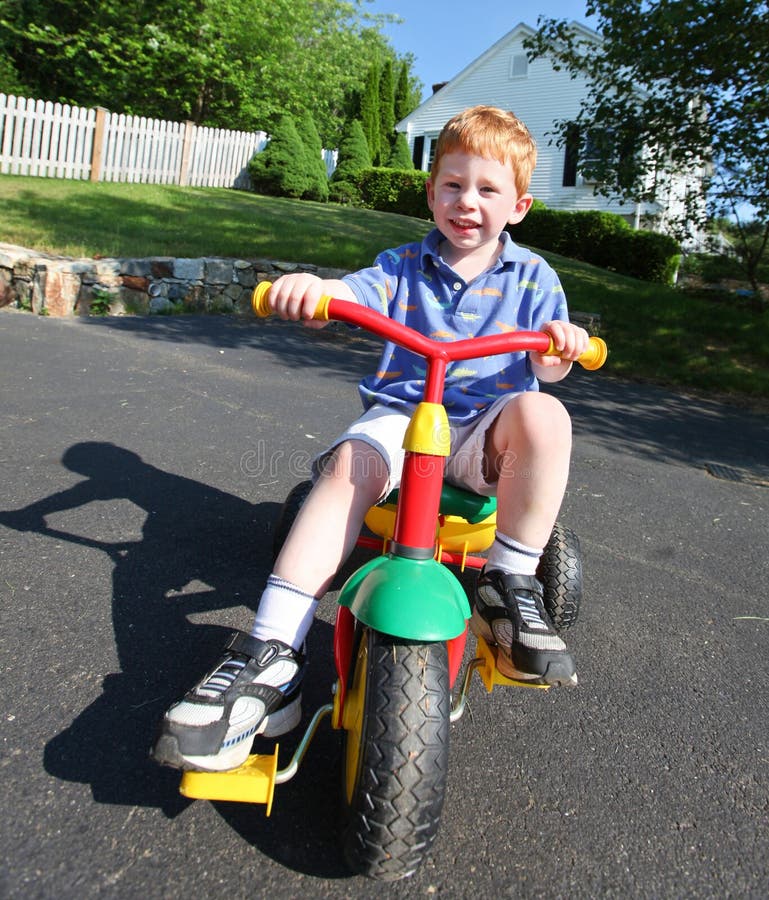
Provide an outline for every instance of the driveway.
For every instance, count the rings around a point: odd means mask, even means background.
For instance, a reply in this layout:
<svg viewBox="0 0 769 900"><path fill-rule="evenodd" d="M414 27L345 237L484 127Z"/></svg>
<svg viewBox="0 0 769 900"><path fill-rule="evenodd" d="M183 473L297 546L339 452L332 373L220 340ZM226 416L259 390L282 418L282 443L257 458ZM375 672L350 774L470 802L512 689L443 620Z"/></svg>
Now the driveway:
<svg viewBox="0 0 769 900"><path fill-rule="evenodd" d="M271 818L254 806L187 801L177 793L178 776L146 760L155 724L167 705L196 680L230 627L246 627L270 563L271 522L290 486L306 475L307 462L357 411L356 381L375 361L374 343L348 331L314 333L296 326L199 317L56 320L7 311L0 314L2 373L0 417L0 658L3 672L2 769L5 788L0 893L7 898L346 897L765 897L769 883L769 732L765 700L769 681L769 429L763 416L594 373L577 373L558 389L575 419L575 456L562 519L580 534L587 592L579 621L569 637L579 668L579 688L540 692L497 689L489 696L476 679L465 716L453 726L448 795L439 837L425 866L410 880L388 888L348 874L339 856L335 834L339 740L323 726L295 780L278 788ZM305 693L305 717L329 696L334 594L322 601L310 648L313 675ZM280 764L294 745L287 737Z"/></svg>

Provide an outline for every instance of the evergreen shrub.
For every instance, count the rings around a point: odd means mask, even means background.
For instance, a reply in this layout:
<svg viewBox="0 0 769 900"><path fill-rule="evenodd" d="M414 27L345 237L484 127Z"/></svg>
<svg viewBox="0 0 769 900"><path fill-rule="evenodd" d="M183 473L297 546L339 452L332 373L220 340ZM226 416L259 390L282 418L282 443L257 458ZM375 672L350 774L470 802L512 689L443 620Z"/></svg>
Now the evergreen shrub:
<svg viewBox="0 0 769 900"><path fill-rule="evenodd" d="M361 123L356 119L346 121L343 131L338 150L337 166L332 174L331 183L340 182L355 183L358 175L363 170L372 166L372 161L367 142Z"/></svg>
<svg viewBox="0 0 769 900"><path fill-rule="evenodd" d="M272 132L270 140L266 147L251 159L248 168L253 190L258 193L295 198L301 198L310 187L305 161L306 151L293 120L290 116L284 114L278 122Z"/></svg>
<svg viewBox="0 0 769 900"><path fill-rule="evenodd" d="M592 211L571 212L551 209L536 201L523 221L508 228L514 240L518 243L550 251L620 273L648 281L669 284L674 282L680 259L681 250L677 242L669 236L649 231L635 230L621 217L612 213Z"/></svg>
<svg viewBox="0 0 769 900"><path fill-rule="evenodd" d="M305 158L304 162L307 178L307 186L302 198L323 202L327 201L329 196L328 177L325 163L323 159L323 151L322 142L312 115L307 109L297 121L297 130L304 146Z"/></svg>

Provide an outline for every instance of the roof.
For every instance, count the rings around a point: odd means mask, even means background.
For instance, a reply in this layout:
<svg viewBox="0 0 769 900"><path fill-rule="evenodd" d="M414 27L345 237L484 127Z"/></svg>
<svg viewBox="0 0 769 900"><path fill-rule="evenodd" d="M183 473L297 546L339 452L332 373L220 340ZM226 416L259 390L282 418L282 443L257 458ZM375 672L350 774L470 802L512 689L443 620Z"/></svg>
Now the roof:
<svg viewBox="0 0 769 900"><path fill-rule="evenodd" d="M418 107L396 124L395 129L399 131L406 131L412 119L428 110L439 94L445 97L445 92L458 86L472 76L475 71L507 44L517 39L530 37L536 34L536 29L520 21L516 26L499 39L485 51L418 106ZM599 33L573 19L569 24L570 28L578 33L587 40L598 41L602 39Z"/></svg>

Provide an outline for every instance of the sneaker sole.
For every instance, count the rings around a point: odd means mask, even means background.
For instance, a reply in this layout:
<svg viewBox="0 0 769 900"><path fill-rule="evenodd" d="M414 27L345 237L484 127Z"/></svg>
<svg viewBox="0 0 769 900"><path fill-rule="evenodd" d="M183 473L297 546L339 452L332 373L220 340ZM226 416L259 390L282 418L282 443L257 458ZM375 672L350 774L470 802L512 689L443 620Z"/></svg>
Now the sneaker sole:
<svg viewBox="0 0 769 900"><path fill-rule="evenodd" d="M497 643L491 630L483 617L474 608L470 622L470 629L477 637L481 637L490 645L497 646L499 651L496 661L498 671L504 676L513 680L524 681L533 684L540 684L554 687L563 686L576 686L578 682L576 673L570 671L571 666L564 668L563 664L556 661L550 662L543 673L522 672L515 667L509 654L510 649Z"/></svg>
<svg viewBox="0 0 769 900"><path fill-rule="evenodd" d="M260 735L269 738L277 737L295 728L301 720L301 696L297 696L295 700L264 718L252 735L228 750L209 756L184 756L179 750L177 738L173 735L167 734L161 735L151 753L152 758L159 764L186 771L222 772L236 769L246 761L249 755L253 737Z"/></svg>

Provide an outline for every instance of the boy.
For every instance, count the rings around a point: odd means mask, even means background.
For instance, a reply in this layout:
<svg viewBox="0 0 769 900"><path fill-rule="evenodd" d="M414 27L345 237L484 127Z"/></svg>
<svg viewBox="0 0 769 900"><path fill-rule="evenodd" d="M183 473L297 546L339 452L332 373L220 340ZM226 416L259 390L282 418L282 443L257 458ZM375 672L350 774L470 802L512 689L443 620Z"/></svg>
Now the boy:
<svg viewBox="0 0 769 900"><path fill-rule="evenodd" d="M514 244L503 229L522 220L533 202L528 189L537 149L526 127L514 115L492 107L474 107L453 118L440 133L426 195L437 227L421 242L381 253L374 266L339 280L322 280L310 274L286 275L276 281L269 293L270 304L281 318L308 321L323 294L371 306L436 338L449 340L515 329L548 331L562 357L514 354L470 361L447 372L445 402L451 426L451 454L446 463L446 479L479 493L498 496L497 534L475 592L471 629L499 646L499 669L508 676L556 686L577 682L573 660L545 612L535 568L553 527L565 490L571 450L570 420L559 400L538 391L538 382L562 380L589 342L585 331L568 323L565 301L557 276L543 260ZM318 602L356 542L366 511L399 483L403 437L413 404L421 399L422 384L414 356L387 343L377 373L362 380L359 390L366 410L315 464L313 487L288 536L263 593L250 634L235 632L215 669L166 713L153 754L156 761L177 767L210 770L230 769L246 760L255 733L276 736L297 725L300 717L300 687L305 665L303 645Z"/></svg>

